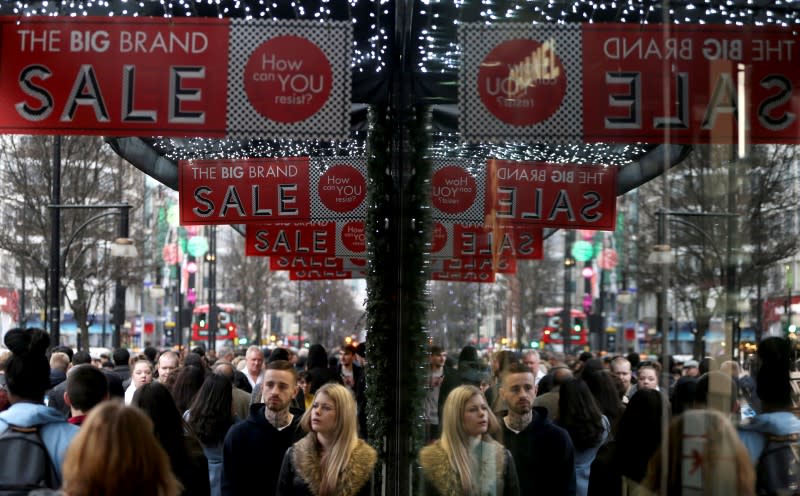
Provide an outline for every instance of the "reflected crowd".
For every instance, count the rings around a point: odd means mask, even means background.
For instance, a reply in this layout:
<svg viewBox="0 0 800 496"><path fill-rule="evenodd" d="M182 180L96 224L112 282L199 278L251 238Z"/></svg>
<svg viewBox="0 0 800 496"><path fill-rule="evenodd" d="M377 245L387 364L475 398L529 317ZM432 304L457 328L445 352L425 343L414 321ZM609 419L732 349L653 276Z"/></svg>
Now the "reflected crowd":
<svg viewBox="0 0 800 496"><path fill-rule="evenodd" d="M105 356L50 345L48 333L38 329L14 329L6 332L0 367L0 494L69 495L288 495L363 496L381 493L378 444L367 438L367 352L364 343L328 350L316 343L307 349L221 348L218 353L199 347L181 350L146 348L139 355L120 348ZM480 350L470 345L450 351L434 344L428 350L424 411L424 443L413 471L415 494L488 496L523 495L779 495L800 493L800 431L793 341L773 336L761 341L755 356L745 364L708 357L676 363L673 358L586 352L574 354L548 350Z"/></svg>

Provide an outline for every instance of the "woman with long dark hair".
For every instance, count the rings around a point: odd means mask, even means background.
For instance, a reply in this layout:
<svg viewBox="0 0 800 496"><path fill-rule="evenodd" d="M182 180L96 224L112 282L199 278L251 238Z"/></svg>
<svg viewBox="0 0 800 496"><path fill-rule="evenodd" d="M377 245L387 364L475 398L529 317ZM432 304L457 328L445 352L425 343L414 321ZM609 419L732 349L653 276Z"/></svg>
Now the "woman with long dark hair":
<svg viewBox="0 0 800 496"><path fill-rule="evenodd" d="M573 443L575 451L576 492L577 496L587 496L591 465L599 449L607 441L610 431L610 423L606 416L602 413L586 383L580 379L575 379L562 384L559 389L559 415L557 423L568 432Z"/></svg>
<svg viewBox="0 0 800 496"><path fill-rule="evenodd" d="M223 443L225 436L235 420L233 413L233 398L231 384L227 378L212 373L206 379L187 412L183 415L188 424L201 443L208 462L209 476L212 496L219 496L221 492L222 462Z"/></svg>
<svg viewBox="0 0 800 496"><path fill-rule="evenodd" d="M206 375L206 371L199 366L189 365L181 368L177 373L173 384L170 390L176 406L181 414L188 410L197 393L203 385Z"/></svg>
<svg viewBox="0 0 800 496"><path fill-rule="evenodd" d="M634 487L641 483L646 473L648 462L660 445L662 436L663 394L650 388L638 391L632 396L619 421L614 440L601 449L591 467L588 496L598 496L628 494L628 487Z"/></svg>
<svg viewBox="0 0 800 496"><path fill-rule="evenodd" d="M142 410L153 422L155 434L170 459L173 472L184 487L183 496L201 495L206 496L210 494L210 483L207 460L204 454L200 443L190 430L178 411L170 393L166 387L157 382L152 382L137 389L134 394L132 404Z"/></svg>

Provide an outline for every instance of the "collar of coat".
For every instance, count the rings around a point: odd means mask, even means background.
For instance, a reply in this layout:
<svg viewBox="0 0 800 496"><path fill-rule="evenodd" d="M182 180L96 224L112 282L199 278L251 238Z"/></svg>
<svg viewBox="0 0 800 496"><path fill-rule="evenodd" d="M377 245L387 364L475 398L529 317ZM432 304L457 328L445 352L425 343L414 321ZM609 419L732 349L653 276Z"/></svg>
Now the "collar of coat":
<svg viewBox="0 0 800 496"><path fill-rule="evenodd" d="M433 485L439 495L444 496L459 496L463 494L460 481L455 469L451 464L447 453L441 445L440 440L421 449L419 457L425 478ZM502 487L504 481L505 451L502 445L492 440L483 441L494 448L496 473L495 475L498 488ZM502 494L502 490L498 490L498 494Z"/></svg>
<svg viewBox="0 0 800 496"><path fill-rule="evenodd" d="M377 452L360 438L347 464L342 473L335 493L339 496L355 496L358 492L370 479L373 468L377 460ZM293 460L297 473L308 486L312 494L319 495L322 473L320 456L316 446L315 433L310 433L294 445L293 454Z"/></svg>

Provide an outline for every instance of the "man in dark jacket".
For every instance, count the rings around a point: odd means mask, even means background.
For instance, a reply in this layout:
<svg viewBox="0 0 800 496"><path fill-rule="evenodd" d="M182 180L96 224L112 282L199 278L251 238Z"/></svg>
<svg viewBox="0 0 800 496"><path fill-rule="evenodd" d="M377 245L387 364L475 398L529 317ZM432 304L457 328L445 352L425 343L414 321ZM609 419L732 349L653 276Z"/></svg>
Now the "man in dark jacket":
<svg viewBox="0 0 800 496"><path fill-rule="evenodd" d="M130 367L129 365L130 355L127 349L123 348L116 348L112 354L112 358L114 365L113 371L120 379L122 381L123 387L127 387L125 383L130 381L131 373Z"/></svg>
<svg viewBox="0 0 800 496"><path fill-rule="evenodd" d="M294 443L306 435L299 425L300 413L289 410L296 391L297 373L288 361L279 360L268 364L262 383L262 393L265 403L250 405L250 415L246 421L235 424L226 435L223 447L223 469L221 491L223 496L251 495L255 487L260 488L260 494L275 495L277 481L285 452ZM266 484L261 484L256 481L270 481Z"/></svg>
<svg viewBox="0 0 800 496"><path fill-rule="evenodd" d="M506 416L502 418L501 424L502 428L501 441L512 454L515 462L520 484L520 494L545 494L549 496L576 495L576 482L573 445L567 432L547 419L547 410L532 407L536 392L535 378L532 372L522 364L514 363L509 368L502 382L501 393L509 408Z"/></svg>

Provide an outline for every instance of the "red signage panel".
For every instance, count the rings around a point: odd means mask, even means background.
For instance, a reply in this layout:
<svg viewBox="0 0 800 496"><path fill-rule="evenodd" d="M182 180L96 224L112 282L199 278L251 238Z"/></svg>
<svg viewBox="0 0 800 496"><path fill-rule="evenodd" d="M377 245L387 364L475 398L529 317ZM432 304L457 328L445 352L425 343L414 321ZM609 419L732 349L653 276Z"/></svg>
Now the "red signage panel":
<svg viewBox="0 0 800 496"><path fill-rule="evenodd" d="M453 228L453 258L468 258L472 257L489 258L496 256L508 259L514 258L521 259L543 259L543 241L541 228L534 226L497 226L491 227L480 225L463 225L455 224Z"/></svg>
<svg viewBox="0 0 800 496"><path fill-rule="evenodd" d="M325 257L298 255L284 255L282 256L271 256L269 261L270 265L270 270L275 271L300 270L316 269L329 270L342 270L344 263L343 258L331 257Z"/></svg>
<svg viewBox="0 0 800 496"><path fill-rule="evenodd" d="M324 257L336 256L336 223L332 222L321 223L249 225L246 230L245 253L249 256L285 256L298 255Z"/></svg>
<svg viewBox="0 0 800 496"><path fill-rule="evenodd" d="M139 17L134 20L126 17L51 17L11 18L0 18L1 40L0 49L0 131L39 134L98 134L120 136L178 135L222 138L226 133L226 106L218 103L227 93L229 20L194 18L190 19Z"/></svg>
<svg viewBox="0 0 800 496"><path fill-rule="evenodd" d="M179 163L180 220L181 225L202 224L234 224L254 222L311 220L309 196L309 161L307 157L292 157L290 158L198 160L184 160Z"/></svg>
<svg viewBox="0 0 800 496"><path fill-rule="evenodd" d="M637 25L633 30L629 24L583 24L582 30L584 139L589 142L621 142L736 143L742 140L754 143L798 143L800 124L796 118L800 104L793 91L800 74L797 62L800 53L794 28L708 24Z"/></svg>
<svg viewBox="0 0 800 496"><path fill-rule="evenodd" d="M579 228L613 231L615 227L616 213L616 167L566 165L532 162L515 162L503 160L489 160L486 199L486 218L501 224L536 224L544 227Z"/></svg>

